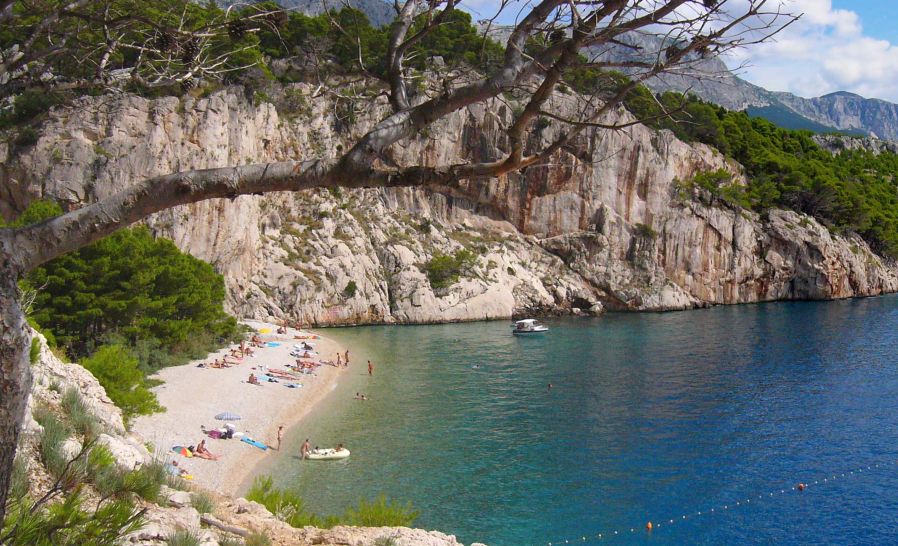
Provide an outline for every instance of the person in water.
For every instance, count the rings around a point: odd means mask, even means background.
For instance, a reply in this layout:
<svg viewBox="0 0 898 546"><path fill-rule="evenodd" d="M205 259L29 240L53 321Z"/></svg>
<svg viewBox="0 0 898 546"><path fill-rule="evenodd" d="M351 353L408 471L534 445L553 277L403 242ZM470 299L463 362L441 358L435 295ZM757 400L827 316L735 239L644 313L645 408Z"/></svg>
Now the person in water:
<svg viewBox="0 0 898 546"><path fill-rule="evenodd" d="M310 443L308 437L304 442L301 447L300 456L301 454L301 459L307 459L310 452Z"/></svg>
<svg viewBox="0 0 898 546"><path fill-rule="evenodd" d="M368 360L368 372L369 376L373 375L373 371L374 367L370 360Z"/></svg>

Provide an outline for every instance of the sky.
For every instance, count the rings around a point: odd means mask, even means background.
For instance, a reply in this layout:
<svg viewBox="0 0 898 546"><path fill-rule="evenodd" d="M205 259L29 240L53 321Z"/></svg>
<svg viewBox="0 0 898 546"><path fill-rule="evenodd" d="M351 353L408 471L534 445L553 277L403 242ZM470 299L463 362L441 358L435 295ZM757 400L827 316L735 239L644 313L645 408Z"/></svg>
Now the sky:
<svg viewBox="0 0 898 546"><path fill-rule="evenodd" d="M773 91L787 91L803 97L814 97L837 91L848 91L870 98L879 98L898 103L898 0L770 0L772 4L781 1L790 13L804 13L800 20L783 31L770 43L752 46L724 59L744 79ZM475 19L490 15L499 0L463 0L462 5L474 14ZM726 0L735 9L748 0Z"/></svg>
<svg viewBox="0 0 898 546"><path fill-rule="evenodd" d="M879 98L898 103L898 0L783 0L793 13L803 13L801 19L778 35L774 41L744 50L740 54L724 60L732 67L747 63L739 72L744 79L768 89L776 91L788 91L800 96L813 97L836 91L850 91L869 98Z"/></svg>

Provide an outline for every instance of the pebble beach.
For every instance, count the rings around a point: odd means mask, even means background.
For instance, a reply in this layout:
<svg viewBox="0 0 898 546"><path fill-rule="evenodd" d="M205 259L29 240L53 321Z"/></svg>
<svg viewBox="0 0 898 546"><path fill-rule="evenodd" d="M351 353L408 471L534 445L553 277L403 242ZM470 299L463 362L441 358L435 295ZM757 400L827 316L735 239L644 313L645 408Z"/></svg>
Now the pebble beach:
<svg viewBox="0 0 898 546"><path fill-rule="evenodd" d="M150 444L157 457L176 462L190 474L197 485L229 495L236 495L241 485L264 458L271 455L277 447L277 428L284 425L284 434L303 419L334 388L347 369L364 365L354 360L348 368L320 365L313 375L304 375L296 381L281 380L277 383L262 382L261 386L247 383L250 373L260 374L259 368L282 369L297 359L290 355L294 345L302 342L295 337L318 336L309 340L318 354L307 360L334 361L338 352L344 355L346 348L318 333L289 328L287 334L276 334L277 325L247 320L247 325L257 331L263 342L278 345L254 348L254 353L229 368L197 367L202 362L208 363L229 353L229 347L185 365L163 369L152 377L165 382L153 389L166 412L134 418L131 429ZM223 427L225 422L215 420L215 416L223 412L230 412L240 416L240 420L231 421L238 431L270 447L264 450L234 438L225 440L208 438L202 430ZM170 450L174 446L194 446L205 438L208 451L220 457L215 461L193 457L185 457ZM303 385L298 388L287 388L290 382Z"/></svg>

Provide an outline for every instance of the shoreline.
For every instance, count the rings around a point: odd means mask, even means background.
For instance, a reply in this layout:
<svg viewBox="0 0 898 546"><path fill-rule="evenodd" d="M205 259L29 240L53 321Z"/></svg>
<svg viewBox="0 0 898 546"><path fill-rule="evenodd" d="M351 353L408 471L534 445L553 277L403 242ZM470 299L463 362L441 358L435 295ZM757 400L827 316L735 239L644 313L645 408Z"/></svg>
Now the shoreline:
<svg viewBox="0 0 898 546"><path fill-rule="evenodd" d="M191 482L221 494L236 496L267 459L276 454L277 427L284 425L284 447L288 446L287 437L336 387L349 368L320 365L314 374L295 381L303 386L299 388L286 388L290 380L256 386L245 382L250 373L260 374L256 367L281 368L295 359L289 355L297 335L317 335L319 339L309 340L317 353L313 360L333 360L338 352L342 355L347 349L334 340L312 331L289 328L287 334L275 334L277 326L259 321L243 321L255 330L268 329L273 333L260 333L263 342L279 343L276 347L254 348L254 355L245 357L240 363L224 369L197 367L200 362L207 362L229 353L230 346L184 365L162 369L151 377L165 382L152 389L166 411L134 418L131 430L151 445L150 452L167 461L175 460L194 477ZM223 440L207 438L199 426L211 429L223 426L224 422L215 420L213 416L226 410L242 416L240 420L231 421L238 430L271 447L264 451L237 439ZM204 439L208 450L221 458L215 461L178 455L170 450L173 445L194 446Z"/></svg>

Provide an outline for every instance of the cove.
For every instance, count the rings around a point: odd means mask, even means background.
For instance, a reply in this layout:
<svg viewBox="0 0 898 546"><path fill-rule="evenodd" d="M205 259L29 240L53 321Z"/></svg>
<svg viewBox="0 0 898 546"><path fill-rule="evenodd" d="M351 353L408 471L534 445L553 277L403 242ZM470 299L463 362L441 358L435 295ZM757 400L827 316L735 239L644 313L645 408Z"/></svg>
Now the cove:
<svg viewBox="0 0 898 546"><path fill-rule="evenodd" d="M350 503L382 494L411 503L422 513L415 525L457 535L463 543L484 542L493 546L519 546L588 538L592 544L882 544L896 541L898 500L898 297L734 306L665 314L609 314L596 319L549 319L551 333L539 338L514 338L507 322L339 329L327 333L354 351L351 373L332 395L339 403L326 403L290 436L284 451L259 471L272 474L278 487L296 490L318 513L339 512ZM324 447L341 441L353 451L349 460L329 463L299 462L294 455L305 436ZM800 493L790 487L838 475ZM375 361L374 375L368 378L364 360ZM351 400L357 390L371 397L367 402ZM663 524L648 534L644 528L646 521ZM863 467L863 473L840 475Z"/></svg>

